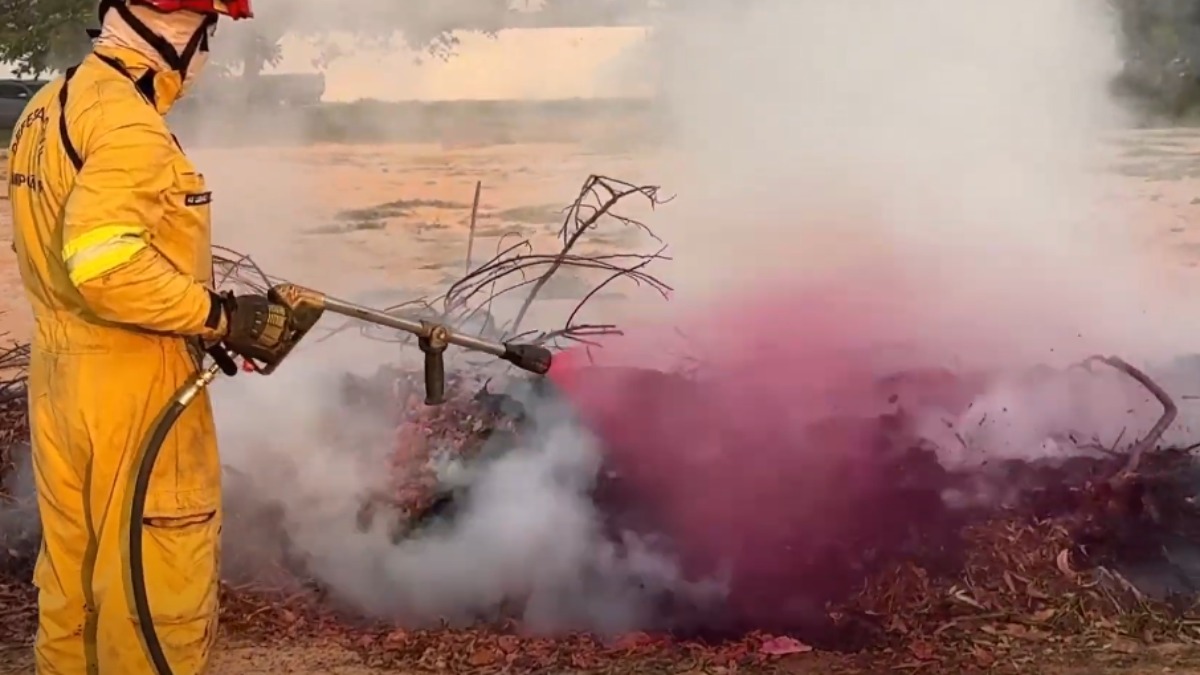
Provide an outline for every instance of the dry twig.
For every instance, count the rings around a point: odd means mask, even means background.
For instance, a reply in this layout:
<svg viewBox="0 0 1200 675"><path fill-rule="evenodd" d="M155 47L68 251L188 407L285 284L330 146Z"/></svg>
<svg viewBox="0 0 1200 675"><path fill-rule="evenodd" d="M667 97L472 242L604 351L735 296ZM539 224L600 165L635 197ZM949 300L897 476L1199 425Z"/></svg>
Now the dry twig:
<svg viewBox="0 0 1200 675"><path fill-rule="evenodd" d="M1163 407L1163 413L1155 424L1147 434L1131 446L1127 463L1113 479L1117 481L1127 480L1135 474L1146 452L1155 447L1165 432L1176 418L1178 411L1177 406L1166 391L1144 372L1118 357L1097 355L1084 360L1082 366L1089 369L1091 364L1099 361L1128 375L1149 391Z"/></svg>
<svg viewBox="0 0 1200 675"><path fill-rule="evenodd" d="M643 269L656 260L668 260L664 246L651 253L578 254L574 252L584 237L606 222L637 229L657 241L662 242L647 225L616 210L624 199L640 196L652 209L670 200L659 197L659 187L638 185L603 176L593 175L585 181L575 201L567 209L559 233L563 247L555 254L535 254L531 241L523 240L499 250L495 256L453 284L443 297L444 316L452 318L452 323L466 321L481 313L491 316L490 309L497 298L523 288L529 289L510 325L499 330L506 339L523 339L545 344L555 344L561 339L594 345L592 338L620 333L615 326L607 324L576 324L575 320L584 306L602 289L617 279L628 279L639 285L647 285L666 298L672 289L660 280L646 273ZM520 332L521 327L531 306L548 283L563 268L606 272L606 277L577 304L563 328L547 332Z"/></svg>
<svg viewBox="0 0 1200 675"><path fill-rule="evenodd" d="M659 187L635 184L595 174L585 181L573 203L567 209L559 233L563 245L557 253L537 253L530 239L513 241L501 236L495 255L454 282L441 296L432 299L420 298L380 309L393 314L406 313L510 340L520 339L557 346L560 340L595 346L597 337L620 334L619 328L612 324L575 323L585 305L607 286L622 278L649 287L667 299L673 289L644 270L651 262L670 260L663 245L651 253L576 254L575 250L585 236L608 222L637 229L661 244L660 240L647 225L618 211L622 201L640 196L652 209L671 200L659 197ZM564 268L605 273L605 278L579 301L562 328L550 331L518 332L531 306L550 280ZM221 247L214 257L219 272L216 278L223 285L261 291L285 280L266 274L247 256ZM529 289L510 325L497 325L491 309L498 298L525 288ZM349 321L327 331L321 339L327 339L356 326L365 336L408 344L414 337Z"/></svg>
<svg viewBox="0 0 1200 675"><path fill-rule="evenodd" d="M470 273L472 264L472 260L476 229L477 217L480 200L482 181L477 181L474 194L470 216L469 225L469 235L464 274Z"/></svg>

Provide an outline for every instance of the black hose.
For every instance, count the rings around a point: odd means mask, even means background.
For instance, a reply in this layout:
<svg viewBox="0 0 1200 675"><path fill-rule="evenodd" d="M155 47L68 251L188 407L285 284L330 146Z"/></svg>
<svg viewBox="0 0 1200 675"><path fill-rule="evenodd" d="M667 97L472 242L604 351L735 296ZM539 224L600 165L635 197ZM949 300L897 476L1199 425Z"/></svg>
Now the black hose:
<svg viewBox="0 0 1200 675"><path fill-rule="evenodd" d="M232 356L222 345L216 344L206 350L214 360L214 366L195 375L179 389L161 413L142 444L140 458L130 500L128 528L128 554L131 590L135 613L145 646L157 675L174 675L155 630L146 587L142 539L145 509L152 473L163 444L180 416L200 391L210 383L219 370L229 376L235 375L239 370Z"/></svg>
<svg viewBox="0 0 1200 675"><path fill-rule="evenodd" d="M160 675L173 675L155 628L149 604L145 578L142 535L145 507L152 472L164 441L187 405L177 396L162 413L146 439L137 472L130 504L128 553L131 587L135 612L143 639L156 673Z"/></svg>

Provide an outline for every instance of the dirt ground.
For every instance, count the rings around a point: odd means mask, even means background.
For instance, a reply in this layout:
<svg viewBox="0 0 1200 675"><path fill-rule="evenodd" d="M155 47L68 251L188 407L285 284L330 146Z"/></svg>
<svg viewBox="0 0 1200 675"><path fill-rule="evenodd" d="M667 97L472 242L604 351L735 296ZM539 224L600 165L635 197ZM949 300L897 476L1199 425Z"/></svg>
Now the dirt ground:
<svg viewBox="0 0 1200 675"><path fill-rule="evenodd" d="M366 666L358 655L338 645L266 645L227 640L218 647L209 675L413 675L407 672ZM1169 665L1160 655L1150 654L1133 659L1142 662L1134 665L1105 665L1103 661L1068 665L1056 664L1036 667L1025 672L1051 675L1150 675L1154 674L1195 675L1200 670L1190 666ZM772 671L778 675L822 675L830 672L834 661L819 654L806 654L782 658ZM4 651L0 646L0 673L8 675L33 673L32 657L28 649ZM893 672L936 672L928 669L910 667ZM701 675L701 671L683 671L680 675Z"/></svg>
<svg viewBox="0 0 1200 675"><path fill-rule="evenodd" d="M359 656L337 645L297 645L277 646L226 641L219 648L214 658L210 675L382 675L387 672L402 675L399 671L380 670L364 666ZM9 650L8 655L0 648L0 673L15 675L33 672L32 656L27 648Z"/></svg>
<svg viewBox="0 0 1200 675"><path fill-rule="evenodd" d="M381 289L414 295L428 292L461 275L466 256L470 208L477 180L483 183L473 260L489 258L504 235L519 234L544 242L552 237L562 219L559 210L572 200L582 181L593 172L631 180L665 178L649 175L649 158L622 154L602 154L571 144L444 148L436 145L342 146L202 150L192 154L214 190L215 241L249 253L269 271L337 294L360 295ZM1200 265L1200 197L1200 130L1140 132L1119 138L1114 146L1121 158L1113 173L1110 199L1135 207L1139 217L1135 234L1149 252L1170 261L1166 273L1184 282L1196 280ZM361 675L386 672L365 667L358 655L336 646L246 644L227 639L217 655L214 674L245 675L275 673ZM12 250L9 205L0 203L0 328L16 339L28 339L31 327ZM1147 657L1145 666L1108 668L1097 664L1037 671L1060 673L1173 673L1200 672ZM32 672L28 647L0 646L0 673ZM807 655L779 665L782 672L803 673L823 672L822 656ZM4 152L0 151L0 169L7 175Z"/></svg>
<svg viewBox="0 0 1200 675"><path fill-rule="evenodd" d="M222 644L215 657L211 675L281 675L286 674L369 675L386 672L365 667L357 655L334 646L308 646L294 645L285 647L239 644ZM33 672L32 656L26 648L0 648L0 673L15 675Z"/></svg>

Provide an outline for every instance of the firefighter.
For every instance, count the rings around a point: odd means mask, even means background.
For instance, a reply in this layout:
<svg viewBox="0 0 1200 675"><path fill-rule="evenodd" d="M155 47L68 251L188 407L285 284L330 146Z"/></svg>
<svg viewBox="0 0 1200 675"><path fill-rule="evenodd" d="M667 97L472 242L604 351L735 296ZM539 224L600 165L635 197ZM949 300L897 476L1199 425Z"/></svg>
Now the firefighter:
<svg viewBox="0 0 1200 675"><path fill-rule="evenodd" d="M249 0L102 0L92 53L32 98L13 132L9 192L19 270L35 321L29 381L29 405L34 469L43 537L34 575L39 609L35 656L40 675L133 675L156 672L132 605L127 554L129 490L145 434L166 402L200 365L205 349L220 341L236 353L278 345L288 312L261 295L219 296L211 289L210 190L167 128L164 116L202 69L219 16L245 20L252 16ZM203 396L188 407L164 443L152 475L143 519L142 560L154 630L174 674L189 675L205 671L216 634L221 513L220 468L210 402Z"/></svg>

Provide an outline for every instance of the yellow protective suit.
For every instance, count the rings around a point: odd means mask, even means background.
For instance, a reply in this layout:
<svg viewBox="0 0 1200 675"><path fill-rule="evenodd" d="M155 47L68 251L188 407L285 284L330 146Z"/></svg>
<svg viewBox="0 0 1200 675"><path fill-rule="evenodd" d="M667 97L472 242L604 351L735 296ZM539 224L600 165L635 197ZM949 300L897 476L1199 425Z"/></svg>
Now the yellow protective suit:
<svg viewBox="0 0 1200 675"><path fill-rule="evenodd" d="M39 91L13 130L9 189L20 272L35 319L29 387L34 470L44 538L34 574L40 603L35 663L41 675L137 675L153 672L133 612L126 556L128 500L144 438L163 406L198 367L198 341L218 337L225 321L206 287L212 275L208 190L156 111L133 82L150 65L134 50L99 47L72 72ZM220 472L210 402L203 396L191 403L165 442L150 483L143 532L146 583L154 621L165 652L177 675L204 672L216 631L221 517Z"/></svg>

